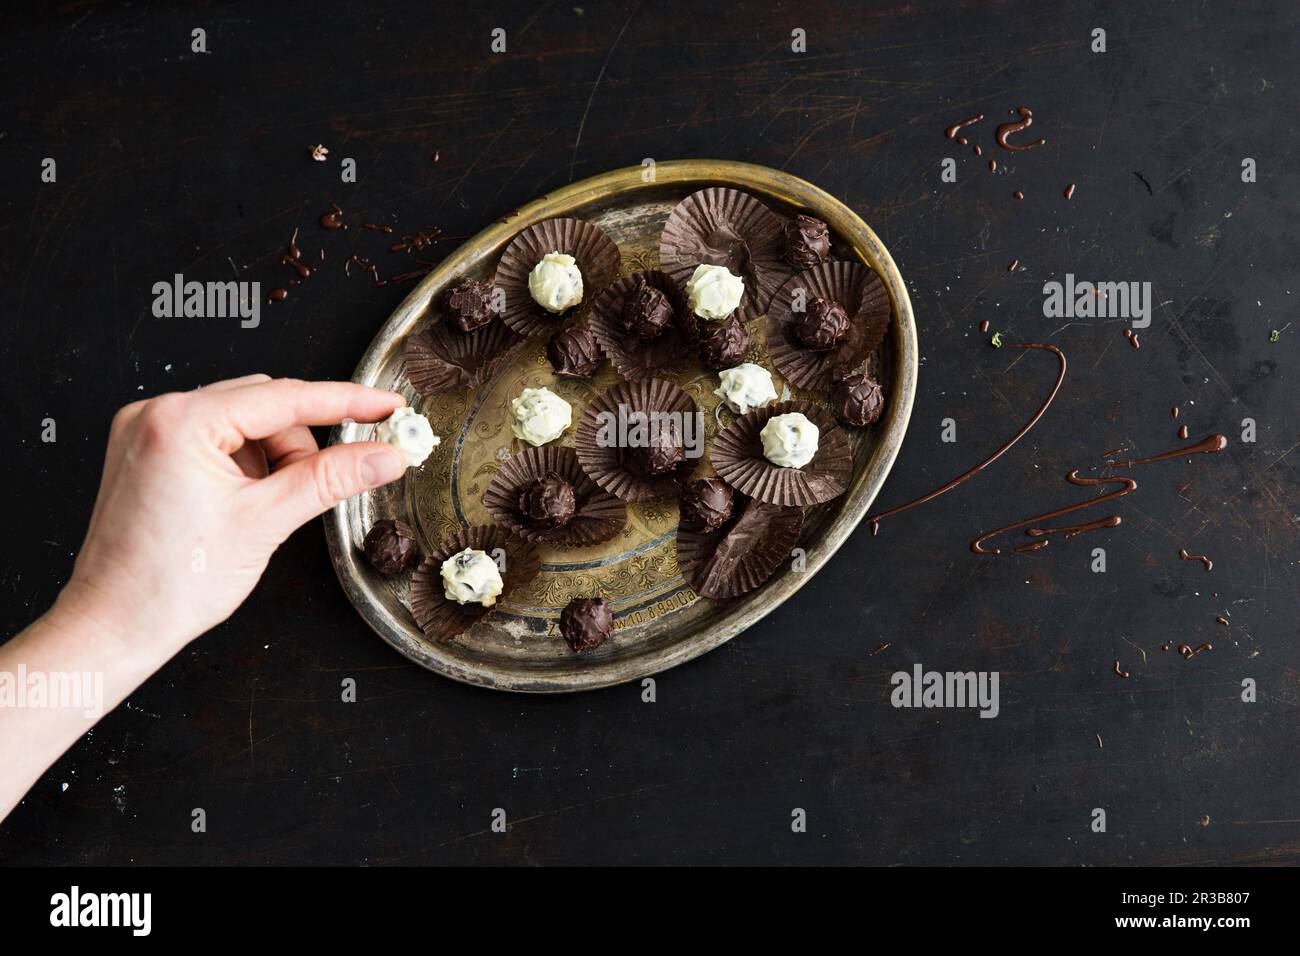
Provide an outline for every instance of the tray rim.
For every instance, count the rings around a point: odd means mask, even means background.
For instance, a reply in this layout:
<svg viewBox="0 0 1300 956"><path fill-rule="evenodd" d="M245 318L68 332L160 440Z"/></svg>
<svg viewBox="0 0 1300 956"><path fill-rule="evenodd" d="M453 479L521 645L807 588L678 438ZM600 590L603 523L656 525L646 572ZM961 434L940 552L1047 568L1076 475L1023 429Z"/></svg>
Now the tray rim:
<svg viewBox="0 0 1300 956"><path fill-rule="evenodd" d="M851 503L832 518L816 548L809 548L805 572L784 576L750 598L736 599L716 622L681 641L631 658L587 663L575 656L573 665L541 674L532 669L482 661L469 664L441 653L439 647L414 632L414 624L396 620L375 597L347 532L347 501L323 514L328 551L342 588L362 618L389 645L420 666L465 684L524 693L560 693L603 688L658 674L719 647L763 618L789 599L830 560L865 517L885 481L900 450L912 413L919 367L919 346L914 316L904 279L883 243L861 217L840 200L803 179L770 167L730 160L682 159L656 162L653 180L645 181L645 166L620 167L558 188L503 216L457 247L415 286L376 333L351 377L354 382L373 386L391 351L399 347L424 314L435 290L460 270L463 262L495 247L501 248L522 228L542 220L566 215L591 202L663 187L723 185L744 190L798 209L813 210L847 241L857 259L880 274L892 298L891 333L885 344L893 347L894 379L875 449L844 495ZM332 429L329 444L344 440L345 425Z"/></svg>

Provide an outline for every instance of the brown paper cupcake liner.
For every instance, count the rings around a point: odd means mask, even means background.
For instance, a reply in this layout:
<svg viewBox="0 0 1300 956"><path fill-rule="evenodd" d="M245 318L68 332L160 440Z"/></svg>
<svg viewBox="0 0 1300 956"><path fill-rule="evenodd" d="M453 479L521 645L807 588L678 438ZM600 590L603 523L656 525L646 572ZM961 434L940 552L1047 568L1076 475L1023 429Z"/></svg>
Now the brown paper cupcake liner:
<svg viewBox="0 0 1300 956"><path fill-rule="evenodd" d="M770 504L802 507L830 500L845 491L852 472L852 455L845 434L826 408L807 401L785 401L771 404L741 416L715 437L709 460L722 479L744 494ZM813 459L801 468L778 467L764 458L760 434L762 428L773 416L800 411L819 428L819 447Z"/></svg>
<svg viewBox="0 0 1300 956"><path fill-rule="evenodd" d="M415 571L412 579L410 595L412 615L427 638L443 640L451 639L466 631L494 609L477 603L459 604L445 598L440 566L444 560L467 548L481 550L491 555L499 548L505 551L505 569L502 573L503 591L498 603L514 590L535 578L540 569L540 561L535 546L513 535L505 528L493 525L481 525L464 528L439 542Z"/></svg>
<svg viewBox="0 0 1300 956"><path fill-rule="evenodd" d="M782 220L758 199L741 191L720 187L712 187L690 194L674 208L665 225L660 240L660 266L682 290L700 264L723 265L745 281L746 293L737 310L740 320L746 321L764 313L778 290L795 271L784 260L782 254Z"/></svg>
<svg viewBox="0 0 1300 956"><path fill-rule="evenodd" d="M694 437L701 447L704 440L702 423L698 421L696 405L687 393L675 384L657 378L617 384L596 397L585 410L578 424L575 439L577 457L584 471L602 489L624 501L647 501L675 497L703 457L685 457L679 466L665 476L649 476L642 473L632 459L628 449L619 445L619 434L601 436L606 427L618 428L620 406L624 412L677 413L682 416L683 440L688 438L687 428L696 430Z"/></svg>
<svg viewBox="0 0 1300 956"><path fill-rule="evenodd" d="M688 310L684 295L670 276L660 271L650 270L619 279L594 300L588 325L604 353L624 380L637 381L681 369L690 358L691 339L687 332ZM622 315L627 296L634 289L638 275L667 296L675 312L676 321L655 339L646 340L624 330Z"/></svg>
<svg viewBox="0 0 1300 956"><path fill-rule="evenodd" d="M874 271L858 263L837 261L822 263L791 278L776 295L767 318L766 331L769 354L777 370L794 386L807 389L825 389L857 367L881 343L888 328L891 311L890 299L885 285ZM798 339L796 331L797 314L792 309L792 299L796 289L805 289L805 307L816 298L837 302L849 315L849 327L843 339L834 349L820 352L809 349Z"/></svg>
<svg viewBox="0 0 1300 956"><path fill-rule="evenodd" d="M676 540L678 565L687 582L703 597L718 599L737 597L757 589L769 580L777 569L790 557L802 531L803 513L801 508L779 506L750 499L744 503L737 518L722 528L706 534L679 527Z"/></svg>
<svg viewBox="0 0 1300 956"><path fill-rule="evenodd" d="M484 326L467 334L441 318L433 324L409 335L405 343L404 356L406 374L412 385L420 393L426 396L458 388L471 389L483 383L510 353L525 341L496 319Z"/></svg>
<svg viewBox="0 0 1300 956"><path fill-rule="evenodd" d="M552 314L533 301L528 286L529 273L545 255L556 252L573 256L582 275L583 283L583 301L570 313L590 304L617 276L621 262L618 247L598 225L584 220L561 218L540 222L523 230L512 240L503 253L495 274L495 286L505 291L505 306L501 318L517 334L529 338L558 331L563 325L566 314Z"/></svg>
<svg viewBox="0 0 1300 956"><path fill-rule="evenodd" d="M588 546L610 540L619 534L628 520L624 502L601 489L584 473L573 448L548 446L526 448L502 464L483 495L483 504L495 519L526 540L562 547ZM519 493L533 480L544 476L553 471L573 486L577 506L572 517L563 527L548 530L538 529L519 510Z"/></svg>

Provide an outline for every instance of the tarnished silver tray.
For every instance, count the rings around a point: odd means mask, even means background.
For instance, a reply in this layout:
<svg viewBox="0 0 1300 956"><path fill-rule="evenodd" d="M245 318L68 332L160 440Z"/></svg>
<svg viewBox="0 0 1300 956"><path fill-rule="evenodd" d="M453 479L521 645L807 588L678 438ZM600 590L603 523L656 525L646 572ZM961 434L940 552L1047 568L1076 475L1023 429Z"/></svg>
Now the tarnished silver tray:
<svg viewBox="0 0 1300 956"><path fill-rule="evenodd" d="M917 335L905 284L888 252L864 221L839 201L807 182L770 168L728 161L686 160L616 170L563 187L503 217L446 257L401 303L369 346L352 380L400 392L429 419L444 442L421 468L409 470L404 480L346 501L324 516L328 545L343 588L364 619L383 639L416 663L454 679L491 688L528 692L560 692L602 687L650 675L689 660L734 637L793 595L834 553L865 515L897 455L912 409L918 366ZM408 608L409 573L386 579L371 568L358 549L370 525L381 517L401 517L416 529L424 549L459 526L492 522L480 499L500 463L521 448L507 424L507 402L525 386L547 386L573 404L575 423L589 401L618 379L610 368L591 381L556 379L544 357L544 338L522 348L480 389L420 398L403 374L403 347L406 336L425 322L446 286L465 277L489 278L505 245L523 228L548 218L568 216L593 220L621 247L623 275L658 266L659 233L673 206L690 192L718 184L758 195L780 214L806 212L828 223L834 240L832 257L859 260L881 275L893 300L890 333L869 364L888 395L886 413L868 429L849 429L855 468L847 494L809 511L800 543L802 569L789 564L754 594L722 603L698 597L677 570L675 551L676 503L629 504L624 532L608 543L574 551L542 547L542 571L530 586L505 596L493 614L455 641L430 641L416 626ZM604 595L614 605L616 631L606 645L581 655L573 654L555 632L559 611L573 596ZM705 413L708 441L730 417L713 394L717 376L697 365L674 378ZM347 423L333 430L331 443L372 438L374 425ZM763 316L747 324L760 361L766 364ZM824 400L826 396L790 388L792 397ZM573 444L572 429L559 444Z"/></svg>

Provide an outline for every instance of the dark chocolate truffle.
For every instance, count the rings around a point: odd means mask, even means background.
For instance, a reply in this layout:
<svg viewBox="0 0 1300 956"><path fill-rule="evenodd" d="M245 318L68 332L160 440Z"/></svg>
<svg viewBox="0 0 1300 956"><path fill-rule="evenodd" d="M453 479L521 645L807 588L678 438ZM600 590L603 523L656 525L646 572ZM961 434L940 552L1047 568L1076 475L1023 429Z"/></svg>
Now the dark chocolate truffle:
<svg viewBox="0 0 1300 956"><path fill-rule="evenodd" d="M547 344L547 358L557 374L569 377L590 377L598 370L603 361L597 341L589 329L584 326L572 326L555 333Z"/></svg>
<svg viewBox="0 0 1300 956"><path fill-rule="evenodd" d="M673 323L674 310L666 294L648 283L643 276L637 275L633 288L625 296L622 318L625 330L646 340L657 338Z"/></svg>
<svg viewBox="0 0 1300 956"><path fill-rule="evenodd" d="M632 448L632 455L642 472L648 476L664 476L677 467L683 461L685 454L681 432L675 421L670 418L665 420L657 427L648 428L650 433L647 442Z"/></svg>
<svg viewBox="0 0 1300 956"><path fill-rule="evenodd" d="M830 244L827 225L821 221L805 215L799 215L786 224L784 233L783 256L788 263L798 269L809 269L821 263L829 252Z"/></svg>
<svg viewBox="0 0 1300 956"><path fill-rule="evenodd" d="M559 626L561 635L575 653L593 649L604 643L610 635L613 625L613 616L609 604L602 598L573 598L561 612Z"/></svg>
<svg viewBox="0 0 1300 956"><path fill-rule="evenodd" d="M519 509L527 521L541 529L552 530L560 528L567 524L576 510L576 499L573 486L555 471L549 471L521 489L519 496Z"/></svg>
<svg viewBox="0 0 1300 956"><path fill-rule="evenodd" d="M832 405L839 421L845 425L861 427L872 423L879 419L884 407L885 399L881 386L865 372L859 372L848 376L836 385L832 393Z"/></svg>
<svg viewBox="0 0 1300 956"><path fill-rule="evenodd" d="M363 552L372 565L382 574L391 575L420 562L420 554L415 534L409 526L400 520L382 519L374 524L364 539Z"/></svg>
<svg viewBox="0 0 1300 956"><path fill-rule="evenodd" d="M689 528L704 533L715 531L731 519L734 509L734 493L731 487L720 478L704 478L692 482L687 485L680 499L680 512L682 524Z"/></svg>
<svg viewBox="0 0 1300 956"><path fill-rule="evenodd" d="M749 348L749 336L740 320L734 314L725 320L719 321L705 321L699 323L699 353L701 360L707 367L717 370L733 367L742 361Z"/></svg>
<svg viewBox="0 0 1300 956"><path fill-rule="evenodd" d="M449 312L452 323L463 332L470 332L485 325L491 321L495 314L492 308L493 285L487 281L468 280L452 288L446 296L446 307Z"/></svg>
<svg viewBox="0 0 1300 956"><path fill-rule="evenodd" d="M808 348L814 351L828 351L834 348L847 332L849 323L847 312L838 303L815 297L808 305L807 310L796 318L796 336Z"/></svg>

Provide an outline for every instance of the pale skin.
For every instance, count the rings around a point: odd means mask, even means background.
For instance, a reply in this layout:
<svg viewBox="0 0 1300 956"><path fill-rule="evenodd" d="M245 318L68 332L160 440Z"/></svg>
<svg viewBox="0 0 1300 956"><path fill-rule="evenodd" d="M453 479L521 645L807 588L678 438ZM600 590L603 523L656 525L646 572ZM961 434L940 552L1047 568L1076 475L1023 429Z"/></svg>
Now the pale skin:
<svg viewBox="0 0 1300 956"><path fill-rule="evenodd" d="M406 402L397 394L350 383L274 380L259 374L220 382L192 392L167 394L125 406L113 419L101 483L87 535L68 581L51 609L0 648L0 673L96 673L103 674L103 712L111 710L192 640L229 617L253 590L274 551L295 529L349 497L400 478L406 469L401 455L390 446L365 441L320 449L307 426L380 421ZM0 819L4 818L52 763L97 721L77 708L0 706Z"/></svg>

